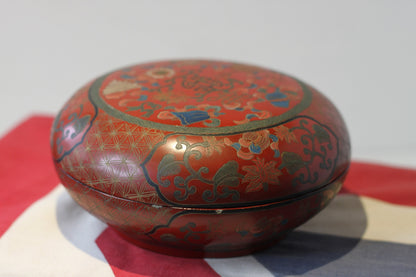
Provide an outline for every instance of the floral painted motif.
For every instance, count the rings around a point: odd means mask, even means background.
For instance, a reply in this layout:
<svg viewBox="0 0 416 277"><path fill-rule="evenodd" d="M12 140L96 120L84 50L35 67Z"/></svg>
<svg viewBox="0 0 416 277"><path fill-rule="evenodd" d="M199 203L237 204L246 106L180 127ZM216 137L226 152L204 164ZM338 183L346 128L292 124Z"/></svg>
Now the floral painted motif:
<svg viewBox="0 0 416 277"><path fill-rule="evenodd" d="M272 128L272 134L268 129L260 130L261 131L243 133L241 138L236 142L231 141L228 137L223 140L225 144L232 147L237 150L237 156L242 159L247 160L251 160L257 155L261 154L263 151L269 147L274 151L274 158L278 158L280 156L279 143L279 139L280 139L289 143L296 143L298 142L295 134L287 127L283 125L279 125L279 126Z"/></svg>
<svg viewBox="0 0 416 277"><path fill-rule="evenodd" d="M171 61L169 62L151 63L124 69L109 74L99 80L100 88L92 90L93 98L98 100L99 107L104 109L111 114L114 109L118 111L117 116L126 121L124 114L142 121L153 123L163 124L168 127L179 124L188 127L228 127L238 125L243 125L236 129L244 129L244 125L271 118L290 112L294 109L301 110L308 106L310 97L303 97L309 91L304 91L299 83L295 80L276 72L265 70L261 71L256 67L247 66L243 67L236 67L231 63L202 61L188 63ZM204 105L218 108L214 113L204 109L183 110L187 106L196 107L200 105ZM175 111L170 111L173 105Z"/></svg>
<svg viewBox="0 0 416 277"><path fill-rule="evenodd" d="M273 130L276 136L283 140L284 140L289 143L293 142L297 143L297 139L294 133L287 127L283 125L279 125L279 126L273 128Z"/></svg>
<svg viewBox="0 0 416 277"><path fill-rule="evenodd" d="M233 143L230 139L226 138L224 141L226 145L231 146L237 150L237 156L243 159L248 160L252 159L255 154L260 154L266 149L270 146L269 130L262 130L260 131L243 133L242 137L238 141L237 143Z"/></svg>
<svg viewBox="0 0 416 277"><path fill-rule="evenodd" d="M219 200L230 199L233 201L238 201L240 197L239 192L235 189L240 185L240 181L243 175L239 173L239 166L237 162L232 160L225 163L218 163L218 167L215 171L198 162L206 153L208 157L217 152L222 152L219 142L213 137L207 137L203 142L189 143L186 136L179 136L177 137L170 137L165 143L175 150L165 155L158 164L157 171L150 173L147 179L151 185L157 188L160 193L159 196L164 198L164 202L172 202L181 203L185 201L191 202L202 199L205 203L211 203ZM163 192L173 191L173 194L168 193L168 197L174 196L172 200L163 196ZM158 150L163 152L164 148L162 147L153 152L153 157L158 157ZM198 183L205 183L205 189L198 191ZM146 167L149 163L152 164L152 159L147 159L143 166L148 171ZM208 175L213 170L215 174Z"/></svg>
<svg viewBox="0 0 416 277"><path fill-rule="evenodd" d="M202 138L207 146L207 147L204 148L206 154L209 158L211 156L216 152L219 154L221 154L224 147L224 143L222 139L218 140L213 136L206 136Z"/></svg>
<svg viewBox="0 0 416 277"><path fill-rule="evenodd" d="M269 185L279 185L279 176L283 174L281 172L277 167L276 169L277 162L273 160L266 163L263 158L258 157L253 161L255 165L243 166L242 168L246 173L242 181L244 183L249 183L244 191L249 192L253 192L261 190L267 191Z"/></svg>
<svg viewBox="0 0 416 277"><path fill-rule="evenodd" d="M261 130L261 131L245 133L243 134L241 139L239 139L239 144L243 147L249 148L250 152L256 154L261 154L265 148L266 149L270 144L269 135L269 131L267 130Z"/></svg>

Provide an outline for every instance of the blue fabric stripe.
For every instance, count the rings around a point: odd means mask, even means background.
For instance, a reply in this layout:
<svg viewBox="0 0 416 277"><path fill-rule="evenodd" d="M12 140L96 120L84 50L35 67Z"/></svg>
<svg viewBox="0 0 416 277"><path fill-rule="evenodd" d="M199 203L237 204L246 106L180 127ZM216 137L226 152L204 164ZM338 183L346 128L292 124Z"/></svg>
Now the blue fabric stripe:
<svg viewBox="0 0 416 277"><path fill-rule="evenodd" d="M262 264L275 276L299 275L316 276L416 276L416 245L408 245L397 243L364 240L303 232L293 232L285 239L278 244L271 248L253 255Z"/></svg>

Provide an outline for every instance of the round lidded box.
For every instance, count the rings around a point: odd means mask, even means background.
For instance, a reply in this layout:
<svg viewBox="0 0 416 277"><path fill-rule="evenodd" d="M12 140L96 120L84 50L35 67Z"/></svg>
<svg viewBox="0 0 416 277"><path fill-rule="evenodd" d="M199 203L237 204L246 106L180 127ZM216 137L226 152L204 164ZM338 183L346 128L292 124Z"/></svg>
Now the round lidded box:
<svg viewBox="0 0 416 277"><path fill-rule="evenodd" d="M142 247L167 254L194 257L222 257L246 254L268 246L324 208L340 189L350 163L350 144L345 124L335 107L321 94L307 84L281 73L254 66L218 61L196 60L180 60L140 64L109 73L84 86L67 102L55 120L51 136L52 152L59 177L75 201L88 211L113 227L124 237Z"/></svg>

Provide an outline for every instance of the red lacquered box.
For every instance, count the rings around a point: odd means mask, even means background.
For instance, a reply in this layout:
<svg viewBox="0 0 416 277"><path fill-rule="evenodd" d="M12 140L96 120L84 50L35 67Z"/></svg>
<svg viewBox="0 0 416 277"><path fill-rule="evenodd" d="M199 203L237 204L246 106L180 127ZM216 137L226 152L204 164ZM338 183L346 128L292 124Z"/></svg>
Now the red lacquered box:
<svg viewBox="0 0 416 277"><path fill-rule="evenodd" d="M340 114L330 101L312 87L292 77L260 67L227 62L203 60L179 60L140 64L109 73L82 87L66 104L56 118L51 135L52 150L57 171L64 185L76 202L89 212L116 229L123 237L144 248L172 255L195 257L221 257L241 255L262 249L283 238L286 233L303 223L324 208L340 189L350 163L350 146L348 133Z"/></svg>

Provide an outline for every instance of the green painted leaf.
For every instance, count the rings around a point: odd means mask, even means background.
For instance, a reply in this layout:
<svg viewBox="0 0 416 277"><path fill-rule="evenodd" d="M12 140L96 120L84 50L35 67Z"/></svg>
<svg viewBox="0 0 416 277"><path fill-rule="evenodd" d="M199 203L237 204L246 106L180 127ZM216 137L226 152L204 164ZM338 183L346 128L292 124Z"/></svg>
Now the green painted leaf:
<svg viewBox="0 0 416 277"><path fill-rule="evenodd" d="M319 125L313 125L313 130L314 128L316 138L318 139L319 143L330 142L330 137L328 133L324 128Z"/></svg>
<svg viewBox="0 0 416 277"><path fill-rule="evenodd" d="M239 185L240 183L240 178L242 178L242 175L238 173L238 163L235 161L229 161L220 168L216 173L213 179L214 183L218 186L222 186L235 187Z"/></svg>
<svg viewBox="0 0 416 277"><path fill-rule="evenodd" d="M293 174L300 169L304 167L304 161L303 161L301 156L295 153L291 152L283 152L282 157L282 163L279 167L279 169L286 168L289 173L289 174Z"/></svg>
<svg viewBox="0 0 416 277"><path fill-rule="evenodd" d="M73 126L74 130L74 132L71 136L71 138L75 138L77 135L81 133L90 121L90 115L87 115L83 117L76 120L75 121Z"/></svg>
<svg viewBox="0 0 416 277"><path fill-rule="evenodd" d="M168 180L162 181L162 177L170 176L179 174L181 170L181 168L178 162L178 161L175 160L175 156L172 154L166 154L162 159L160 163L159 162L157 177L158 180L161 185L167 186L171 183Z"/></svg>

